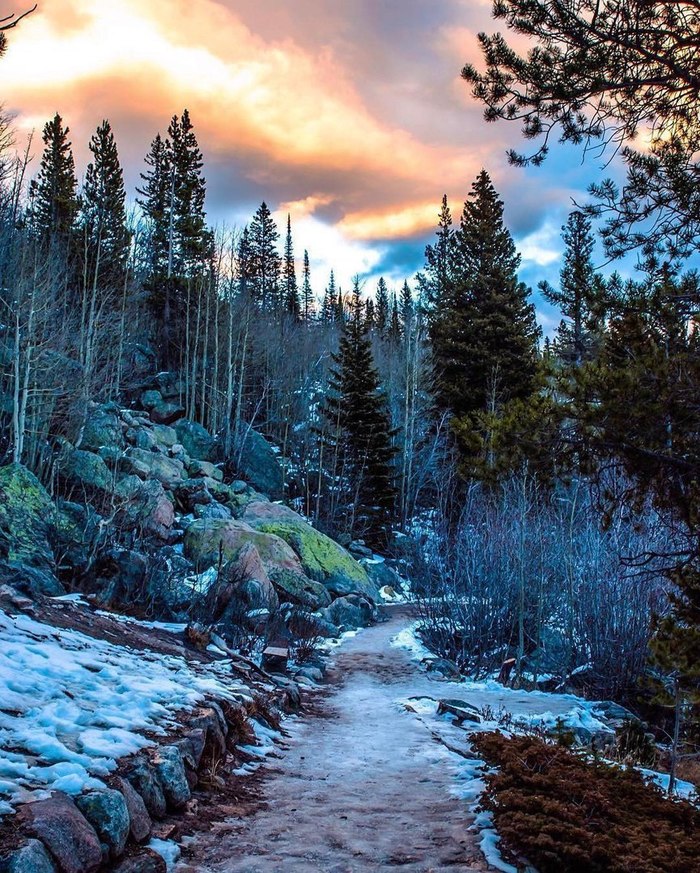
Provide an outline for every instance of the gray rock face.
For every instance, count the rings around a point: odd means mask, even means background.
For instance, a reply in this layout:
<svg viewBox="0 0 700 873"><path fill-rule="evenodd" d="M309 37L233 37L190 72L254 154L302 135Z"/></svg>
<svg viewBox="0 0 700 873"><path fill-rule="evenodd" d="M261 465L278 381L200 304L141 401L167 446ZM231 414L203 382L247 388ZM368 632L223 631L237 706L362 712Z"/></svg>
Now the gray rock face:
<svg viewBox="0 0 700 873"><path fill-rule="evenodd" d="M180 461L157 452L131 447L127 452L123 461L123 466L126 472L133 473L142 477L159 481L165 488L172 489L186 478L184 466Z"/></svg>
<svg viewBox="0 0 700 873"><path fill-rule="evenodd" d="M45 847L39 840L31 839L23 846L0 860L0 873L56 873L57 869Z"/></svg>
<svg viewBox="0 0 700 873"><path fill-rule="evenodd" d="M67 795L57 792L51 798L25 805L18 814L19 821L26 825L27 829L48 848L62 873L93 873L102 863L102 849L96 832Z"/></svg>
<svg viewBox="0 0 700 873"><path fill-rule="evenodd" d="M256 431L250 429L245 433L238 466L239 472L255 489L267 495L274 500L282 498L284 485L283 472L272 446Z"/></svg>
<svg viewBox="0 0 700 873"><path fill-rule="evenodd" d="M116 858L122 855L125 849L130 829L130 820L127 805L123 794L118 791L107 789L87 793L77 797L76 804L87 820L95 830L103 845L105 856Z"/></svg>
<svg viewBox="0 0 700 873"><path fill-rule="evenodd" d="M328 607L327 612L333 624L346 628L368 627L374 621L374 611L370 602L358 595L349 595L337 599Z"/></svg>
<svg viewBox="0 0 700 873"><path fill-rule="evenodd" d="M182 756L177 746L161 746L151 762L160 783L167 805L173 809L181 809L189 800L191 795Z"/></svg>
<svg viewBox="0 0 700 873"><path fill-rule="evenodd" d="M165 400L153 406L150 410L150 416L152 421L157 424L170 425L182 417L185 412L184 408L179 402L173 401L165 401Z"/></svg>
<svg viewBox="0 0 700 873"><path fill-rule="evenodd" d="M217 442L205 428L198 424L187 419L181 419L175 424L175 428L179 442L183 447L186 453L193 459L212 462L218 461L218 447Z"/></svg>
<svg viewBox="0 0 700 873"><path fill-rule="evenodd" d="M125 445L122 427L117 412L117 407L113 404L104 404L93 408L89 410L80 441L79 448L90 451L96 452L103 447L122 449Z"/></svg>
<svg viewBox="0 0 700 873"><path fill-rule="evenodd" d="M150 835L152 827L152 823L143 799L128 781L118 776L116 783L117 787L123 796L128 811L130 833L133 839L138 842L142 842Z"/></svg>
<svg viewBox="0 0 700 873"><path fill-rule="evenodd" d="M141 797L150 816L156 819L164 819L166 812L166 802L162 786L155 772L143 758L136 758L126 776L131 785Z"/></svg>
<svg viewBox="0 0 700 873"><path fill-rule="evenodd" d="M66 445L59 458L57 466L61 477L70 484L95 491L108 492L112 489L113 478L105 462L99 455L80 449L76 449Z"/></svg>
<svg viewBox="0 0 700 873"><path fill-rule="evenodd" d="M66 593L65 589L56 577L50 572L23 564L16 564L0 561L0 582L9 585L33 599L40 595L49 596L59 596Z"/></svg>

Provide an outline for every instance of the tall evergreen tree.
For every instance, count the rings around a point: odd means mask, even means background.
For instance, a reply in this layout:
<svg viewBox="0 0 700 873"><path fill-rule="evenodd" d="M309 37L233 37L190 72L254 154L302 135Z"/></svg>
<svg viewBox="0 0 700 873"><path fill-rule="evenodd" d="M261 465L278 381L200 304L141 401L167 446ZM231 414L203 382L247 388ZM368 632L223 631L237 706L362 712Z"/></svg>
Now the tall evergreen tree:
<svg viewBox="0 0 700 873"><path fill-rule="evenodd" d="M110 124L106 119L97 129L89 145L93 158L87 167L81 202L82 221L88 261L86 274L97 284L106 282L111 285L120 287L123 281L130 241L129 233L126 224L125 193L122 170L114 137Z"/></svg>
<svg viewBox="0 0 700 873"><path fill-rule="evenodd" d="M398 301L396 294L392 294L391 309L391 315L388 333L388 337L391 342L396 343L400 341L402 334L402 330Z"/></svg>
<svg viewBox="0 0 700 873"><path fill-rule="evenodd" d="M287 313L295 321L300 321L302 306L300 299L297 280L291 226L291 218L288 213L287 220L287 229L285 243L283 273L283 279L285 306Z"/></svg>
<svg viewBox="0 0 700 873"><path fill-rule="evenodd" d="M414 300L407 280L402 287L401 293L400 308L402 327L404 335L408 334L413 320L414 312Z"/></svg>
<svg viewBox="0 0 700 873"><path fill-rule="evenodd" d="M153 140L144 161L148 168L146 172L140 174L144 184L136 190L139 195L137 202L146 217L148 225L147 258L148 282L151 287L168 276L169 256L169 230L172 189L174 181L171 168L170 151L159 133Z"/></svg>
<svg viewBox="0 0 700 873"><path fill-rule="evenodd" d="M558 331L557 344L559 356L565 362L578 366L593 357L596 343L600 336L600 329L605 306L605 289L603 280L595 272L592 261L594 242L590 221L581 211L574 211L569 215L566 225L562 228L565 251L563 264L560 275L560 289L556 290L546 282L539 283L544 297L560 309L566 320Z"/></svg>
<svg viewBox="0 0 700 873"><path fill-rule="evenodd" d="M79 206L74 158L72 152L71 143L68 138L69 128L63 126L63 120L57 112L53 119L46 123L42 136L44 147L39 172L30 187L31 215L33 227L42 238L53 241L67 240L74 230Z"/></svg>
<svg viewBox="0 0 700 873"><path fill-rule="evenodd" d="M314 297L311 282L309 255L306 249L304 253L302 286L301 299L304 320L307 324L310 323L314 315Z"/></svg>
<svg viewBox="0 0 700 873"><path fill-rule="evenodd" d="M355 278L347 321L343 327L338 353L334 355L328 396L324 408L326 422L325 439L330 444L331 454L341 458L340 470L347 483L347 500L344 510L345 521L352 536L361 533L376 542L386 535L396 498L392 461L395 451L392 445L393 433L385 399L380 390L380 379L372 358L371 342L367 333L359 282Z"/></svg>
<svg viewBox="0 0 700 873"><path fill-rule="evenodd" d="M280 307L280 278L282 267L282 260L277 249L279 232L268 206L264 201L255 213L249 228L249 235L251 259L251 287L253 298L258 307L267 312L278 311Z"/></svg>
<svg viewBox="0 0 700 873"><path fill-rule="evenodd" d="M375 307L374 302L371 298L367 298L365 305L365 321L367 330L372 330L375 326Z"/></svg>
<svg viewBox="0 0 700 873"><path fill-rule="evenodd" d="M511 235L503 223L503 206L486 171L482 171L473 184L469 197L465 203L459 229L449 247L450 257L445 270L450 280L440 289L445 295L433 309L430 326L435 378L434 388L438 407L458 417L481 411L494 404L528 396L535 386L538 331L533 304L528 301L529 289L517 279L519 260Z"/></svg>
<svg viewBox="0 0 700 873"><path fill-rule="evenodd" d="M441 207L438 219L438 226L435 243L426 247L426 267L423 276L425 303L431 307L438 307L445 301L451 288L452 270L454 265L455 255L454 251L455 237L452 215L448 203L447 195L443 195Z"/></svg>
<svg viewBox="0 0 700 873"><path fill-rule="evenodd" d="M390 319L390 306L388 290L385 279L382 276L379 280L375 297L375 326L379 335L384 338L388 332Z"/></svg>

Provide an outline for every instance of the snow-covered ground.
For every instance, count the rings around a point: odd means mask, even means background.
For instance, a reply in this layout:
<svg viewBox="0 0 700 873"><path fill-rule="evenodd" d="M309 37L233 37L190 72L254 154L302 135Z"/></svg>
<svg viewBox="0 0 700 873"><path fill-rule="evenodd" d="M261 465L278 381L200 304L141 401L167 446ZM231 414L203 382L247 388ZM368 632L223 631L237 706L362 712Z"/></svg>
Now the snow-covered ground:
<svg viewBox="0 0 700 873"><path fill-rule="evenodd" d="M247 688L234 682L222 664L200 664L181 657L119 646L75 631L57 628L22 615L13 616L0 610L0 815L8 813L19 802L45 797L52 788L74 795L85 789L102 785L101 779L116 769L116 760L152 744L144 735L147 731L161 736L177 726L179 717L207 697L232 698L246 695Z"/></svg>

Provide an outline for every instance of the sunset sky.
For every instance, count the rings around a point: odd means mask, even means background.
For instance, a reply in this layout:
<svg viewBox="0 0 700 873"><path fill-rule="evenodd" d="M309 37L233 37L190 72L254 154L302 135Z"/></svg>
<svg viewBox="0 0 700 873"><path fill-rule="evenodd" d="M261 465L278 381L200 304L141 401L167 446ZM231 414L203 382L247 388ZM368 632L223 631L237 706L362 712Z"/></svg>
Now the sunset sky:
<svg viewBox="0 0 700 873"><path fill-rule="evenodd" d="M280 225L291 212L297 257L309 248L315 289L321 291L333 266L345 288L355 272L368 278L369 289L381 273L393 284L411 277L422 264L425 243L432 234L442 193L447 193L457 216L475 174L485 166L506 204L506 219L523 256L522 278L534 286L541 277L557 281L560 230L574 198L583 199L588 182L611 173L572 149L556 150L543 169L525 171L507 166L505 148L519 143L517 126L502 124L487 125L459 74L464 63L477 57L476 32L495 29L485 0L114 0L39 0L39 9L10 34L10 47L0 66L5 107L16 113L21 139L34 128L36 153L43 123L58 110L70 127L79 175L85 170L88 140L101 119L109 118L115 131L131 197L151 138L166 127L171 114L189 108L205 158L208 216L213 223L245 224L263 198L275 210ZM22 12L21 0L1 0L1 13ZM540 305L542 323L551 328L553 313Z"/></svg>

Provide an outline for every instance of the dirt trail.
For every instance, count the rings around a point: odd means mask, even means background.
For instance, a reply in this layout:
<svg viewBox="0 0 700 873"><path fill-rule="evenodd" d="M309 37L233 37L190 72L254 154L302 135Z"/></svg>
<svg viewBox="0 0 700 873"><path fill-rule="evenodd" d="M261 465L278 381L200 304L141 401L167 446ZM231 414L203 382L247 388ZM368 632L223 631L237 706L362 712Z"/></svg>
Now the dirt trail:
<svg viewBox="0 0 700 873"><path fill-rule="evenodd" d="M290 736L282 748L281 760L269 761L260 783L261 805L253 815L221 821L210 833L198 835L188 858L177 866L178 873L205 871L220 873L348 873L402 869L406 871L488 871L479 850L476 835L468 830L471 820L466 803L452 795L455 756L434 740L425 725L395 702L399 699L426 694L442 697L443 689L421 672L406 652L390 647L390 639L409 621L397 615L389 621L365 631L345 643L336 656L331 685L319 700L320 714L290 721Z"/></svg>

